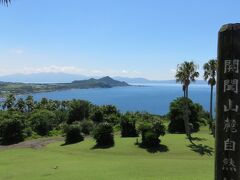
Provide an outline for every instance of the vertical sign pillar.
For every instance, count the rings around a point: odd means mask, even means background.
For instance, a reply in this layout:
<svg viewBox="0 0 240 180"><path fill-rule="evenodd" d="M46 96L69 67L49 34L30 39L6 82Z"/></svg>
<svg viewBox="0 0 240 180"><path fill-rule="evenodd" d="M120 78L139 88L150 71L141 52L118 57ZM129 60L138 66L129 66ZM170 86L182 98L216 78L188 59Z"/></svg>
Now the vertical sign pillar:
<svg viewBox="0 0 240 180"><path fill-rule="evenodd" d="M229 24L222 26L219 32L218 43L218 65L217 88L217 106L216 129L216 151L215 174L215 180L240 180L240 24Z"/></svg>

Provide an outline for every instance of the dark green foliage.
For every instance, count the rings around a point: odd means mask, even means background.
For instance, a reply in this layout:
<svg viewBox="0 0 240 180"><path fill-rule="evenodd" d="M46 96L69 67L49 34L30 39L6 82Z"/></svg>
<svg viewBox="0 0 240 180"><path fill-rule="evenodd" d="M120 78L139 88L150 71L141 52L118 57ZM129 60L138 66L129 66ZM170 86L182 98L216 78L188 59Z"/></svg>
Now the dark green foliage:
<svg viewBox="0 0 240 180"><path fill-rule="evenodd" d="M102 123L98 124L98 125L94 131L94 139L95 139L97 144L96 145L96 146L101 147L106 147L113 146L114 144L114 139L113 128L111 124L104 122L106 123Z"/></svg>
<svg viewBox="0 0 240 180"><path fill-rule="evenodd" d="M104 121L109 123L113 125L119 124L120 120L120 117L116 114L111 114L109 115L104 115Z"/></svg>
<svg viewBox="0 0 240 180"><path fill-rule="evenodd" d="M81 121L85 119L88 119L89 115L90 107L90 103L86 101L80 100L73 100L70 105L70 107L68 119L68 124L70 124L75 121Z"/></svg>
<svg viewBox="0 0 240 180"><path fill-rule="evenodd" d="M104 115L119 114L118 110L117 110L116 106L110 105L103 105L105 106L101 106L102 111Z"/></svg>
<svg viewBox="0 0 240 180"><path fill-rule="evenodd" d="M16 143L20 142L24 140L24 130L25 126L24 121L24 117L20 115L16 114L11 114L11 115L4 117L0 122L0 140L1 144L7 145Z"/></svg>
<svg viewBox="0 0 240 180"><path fill-rule="evenodd" d="M34 110L35 106L33 98L33 96L29 96L26 98L26 102L25 103L27 108L27 112L32 112Z"/></svg>
<svg viewBox="0 0 240 180"><path fill-rule="evenodd" d="M125 116L122 116L120 124L121 128L121 136L124 137L137 137L138 135L136 129L136 125L135 127L136 122L135 118L127 115L123 115Z"/></svg>
<svg viewBox="0 0 240 180"><path fill-rule="evenodd" d="M25 111L26 105L25 101L21 98L20 97L17 101L17 103L15 105L16 110L23 113Z"/></svg>
<svg viewBox="0 0 240 180"><path fill-rule="evenodd" d="M160 141L159 137L165 135L165 127L162 123L162 122L157 120L153 120L152 122L143 123L139 125L138 129L141 134L142 138L142 141L141 146L150 148L153 147L157 147L159 146L161 141Z"/></svg>
<svg viewBox="0 0 240 180"><path fill-rule="evenodd" d="M13 94L9 94L6 99L6 100L3 105L3 109L12 110L14 106L16 98L15 97Z"/></svg>
<svg viewBox="0 0 240 180"><path fill-rule="evenodd" d="M90 120L85 120L80 123L81 130L85 135L89 135L93 130L94 125L92 121Z"/></svg>
<svg viewBox="0 0 240 180"><path fill-rule="evenodd" d="M93 122L98 123L103 122L103 120L104 116L102 111L101 108L97 107L93 107L95 108L92 108L90 118Z"/></svg>
<svg viewBox="0 0 240 180"><path fill-rule="evenodd" d="M32 128L38 135L44 136L48 135L49 131L50 131L55 127L57 123L56 122L56 116L53 112L46 110L40 110L35 112L30 116L29 120Z"/></svg>
<svg viewBox="0 0 240 180"><path fill-rule="evenodd" d="M84 140L84 138L82 134L81 135L81 130L79 124L71 124L70 126L69 124L66 130L66 133L65 144L71 144L80 142Z"/></svg>
<svg viewBox="0 0 240 180"><path fill-rule="evenodd" d="M155 133L151 131L147 131L144 135L144 141L142 141L142 145L148 147L158 147L160 143L159 136Z"/></svg>
<svg viewBox="0 0 240 180"><path fill-rule="evenodd" d="M58 124L62 123L67 122L68 118L68 114L67 110L61 110L63 109L55 111L54 112L56 116L56 119Z"/></svg>
<svg viewBox="0 0 240 180"><path fill-rule="evenodd" d="M193 103L190 99L182 98L177 98L177 99L173 101L170 105L170 109L169 116L170 122L168 127L168 131L171 133L185 133L184 116L186 112L185 108L183 107L187 104L189 115L188 114L189 122L191 125L191 130L192 132L196 132L199 131L200 125L201 122L202 124L202 118L207 115L206 114L203 109L202 106L196 103Z"/></svg>

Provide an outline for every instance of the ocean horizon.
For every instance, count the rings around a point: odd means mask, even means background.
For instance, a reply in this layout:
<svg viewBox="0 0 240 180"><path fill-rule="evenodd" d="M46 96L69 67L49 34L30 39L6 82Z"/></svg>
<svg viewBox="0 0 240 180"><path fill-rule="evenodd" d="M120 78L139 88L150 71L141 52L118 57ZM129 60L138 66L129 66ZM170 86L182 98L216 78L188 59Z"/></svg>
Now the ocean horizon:
<svg viewBox="0 0 240 180"><path fill-rule="evenodd" d="M133 111L148 112L154 114L160 115L164 115L168 113L170 104L173 100L179 97L182 97L183 93L181 84L165 83L150 83L152 84L135 83L128 87L101 88L85 89L74 89L59 91L47 92L35 93L31 94L35 100L39 101L43 97L50 99L57 100L63 100L80 99L89 101L94 104L99 105L103 105L110 104L114 105L122 112ZM206 84L191 84L189 88L189 98L193 100L193 102L201 104L206 111L209 111L210 91L210 87ZM215 111L215 104L216 92L214 88L213 107ZM19 97L25 98L28 95L20 95Z"/></svg>

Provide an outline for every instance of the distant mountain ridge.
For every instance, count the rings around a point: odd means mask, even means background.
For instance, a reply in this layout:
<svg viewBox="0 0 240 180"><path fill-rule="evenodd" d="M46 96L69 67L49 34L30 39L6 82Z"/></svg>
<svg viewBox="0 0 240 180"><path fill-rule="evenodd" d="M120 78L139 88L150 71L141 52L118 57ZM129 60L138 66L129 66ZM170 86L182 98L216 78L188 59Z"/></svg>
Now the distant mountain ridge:
<svg viewBox="0 0 240 180"><path fill-rule="evenodd" d="M130 85L125 82L123 82L115 80L108 76L99 79L95 79L93 78L86 80L77 80L73 81L70 83L22 83L2 82L0 80L0 95L9 94L9 93L20 94L34 93L41 92L45 92L61 90L74 89L79 89L100 88L109 88L121 86L128 86Z"/></svg>
<svg viewBox="0 0 240 180"><path fill-rule="evenodd" d="M0 76L0 81L5 82L27 83L70 83L76 80L78 81L81 80L87 80L92 79L92 80L97 78L99 81L99 77L91 77L83 75L74 74L60 73L34 73L32 74L15 74L3 76ZM118 81L123 81L130 84L137 84L166 83L176 83L176 81L174 80L151 80L144 78L138 77L134 78L124 77L117 76L112 78ZM199 84L206 84L206 82L202 80L198 80L194 83Z"/></svg>
<svg viewBox="0 0 240 180"><path fill-rule="evenodd" d="M121 81L128 82L126 83L133 84L159 84L163 83L167 84L165 83L170 84L176 84L176 80L150 80L143 78L137 78L121 77L114 77L114 79ZM196 80L196 81L192 83L196 84L207 84L207 82L203 80Z"/></svg>

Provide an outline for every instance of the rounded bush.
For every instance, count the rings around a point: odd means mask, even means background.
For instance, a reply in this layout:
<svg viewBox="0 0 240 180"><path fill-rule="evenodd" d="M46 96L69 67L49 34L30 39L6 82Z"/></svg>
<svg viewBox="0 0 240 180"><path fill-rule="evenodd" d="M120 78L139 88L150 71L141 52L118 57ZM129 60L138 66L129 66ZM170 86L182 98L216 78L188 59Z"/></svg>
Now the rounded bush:
<svg viewBox="0 0 240 180"><path fill-rule="evenodd" d="M84 140L84 137L82 135L81 130L79 125L75 124L71 125L69 125L66 130L66 133L65 144L72 144L80 142Z"/></svg>
<svg viewBox="0 0 240 180"><path fill-rule="evenodd" d="M114 139L113 128L111 124L107 123L100 123L96 128L94 132L94 139L95 139L97 144L95 145L101 147L110 146L114 145Z"/></svg>
<svg viewBox="0 0 240 180"><path fill-rule="evenodd" d="M16 143L20 142L24 140L24 125L22 121L22 120L17 119L13 118L14 119L5 119L0 122L0 132L1 144L7 145Z"/></svg>
<svg viewBox="0 0 240 180"><path fill-rule="evenodd" d="M80 125L82 133L86 134L84 135L89 135L93 130L93 126L94 126L93 122L90 120L85 120L81 122Z"/></svg>
<svg viewBox="0 0 240 180"><path fill-rule="evenodd" d="M89 117L90 103L88 101L78 100L73 100L72 102L71 100L70 106L70 110L69 110L67 123L70 124L76 121L81 121L88 118Z"/></svg>
<svg viewBox="0 0 240 180"><path fill-rule="evenodd" d="M133 119L127 116L123 116L121 120L120 127L121 125L121 136L124 137L137 137L138 135L136 129L136 125L135 127L136 122L135 119Z"/></svg>
<svg viewBox="0 0 240 180"><path fill-rule="evenodd" d="M150 148L154 147L158 147L159 146L161 141L160 141L159 137L165 135L165 127L161 121L157 120L153 120L152 122L144 123L139 125L138 129L141 134L142 138L142 143L140 144L144 147Z"/></svg>
<svg viewBox="0 0 240 180"><path fill-rule="evenodd" d="M155 147L159 146L159 142L160 143L159 137L156 133L151 131L147 131L144 135L144 142L143 140L142 145L149 147Z"/></svg>
<svg viewBox="0 0 240 180"><path fill-rule="evenodd" d="M32 128L38 135L44 136L48 135L49 131L53 130L53 129L56 125L56 116L53 112L46 110L40 110L35 112L30 116L29 120Z"/></svg>
<svg viewBox="0 0 240 180"><path fill-rule="evenodd" d="M177 99L173 101L170 105L170 110L169 114L170 122L168 127L168 131L171 133L185 133L185 128L184 119L186 115L189 120L189 124L191 124L191 130L192 132L196 132L199 131L200 125L202 121L202 116L205 114L203 109L202 106L196 103L193 103L190 99L182 98L177 98Z"/></svg>

